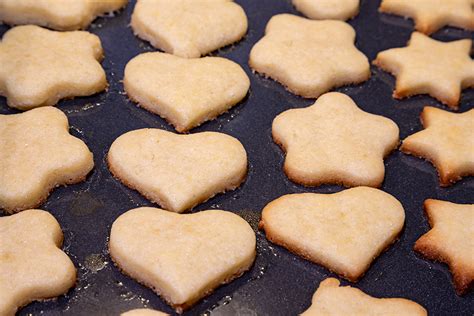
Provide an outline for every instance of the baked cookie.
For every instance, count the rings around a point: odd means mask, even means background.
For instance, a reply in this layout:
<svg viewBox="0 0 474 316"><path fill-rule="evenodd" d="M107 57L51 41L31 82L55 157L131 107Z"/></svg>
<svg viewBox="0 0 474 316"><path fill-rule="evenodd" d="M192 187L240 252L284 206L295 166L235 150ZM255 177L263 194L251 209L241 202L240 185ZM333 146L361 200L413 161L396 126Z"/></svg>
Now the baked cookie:
<svg viewBox="0 0 474 316"><path fill-rule="evenodd" d="M0 182L0 208L11 213L38 206L46 199L52 189L57 186L71 184L83 181L94 165L93 156L83 141L69 134L68 118L58 109L51 107L43 107L19 114L5 115L0 115Z"/></svg>
<svg viewBox="0 0 474 316"><path fill-rule="evenodd" d="M15 27L6 32L0 44L0 95L6 96L8 105L21 110L25 110L41 106L55 105L60 99L92 95L105 89L107 85L106 76L99 62L103 58L103 53L100 40L97 36L84 31L64 32L51 31L37 26L30 25Z"/></svg>
<svg viewBox="0 0 474 316"><path fill-rule="evenodd" d="M293 5L295 6L297 10L301 12L308 17L312 19L325 19L346 20L351 18L358 14L359 10L359 0L292 0Z"/></svg>
<svg viewBox="0 0 474 316"><path fill-rule="evenodd" d="M409 136L404 140L400 149L405 153L424 158L432 162L438 171L441 186L448 186L459 180L464 176L474 176L474 109L458 114L427 106L423 110L421 114L421 121L425 129Z"/></svg>
<svg viewBox="0 0 474 316"><path fill-rule="evenodd" d="M105 0L100 1L94 0L77 0L71 1L49 0L0 0L0 24L4 23L12 25L27 24L35 24L62 31L69 31L87 28L90 23L98 16L106 13L115 11L123 7L127 4L127 0Z"/></svg>
<svg viewBox="0 0 474 316"><path fill-rule="evenodd" d="M447 25L474 31L474 0L450 0L446 1L434 0L382 0L379 10L381 12L394 14L412 18L414 21L416 30L426 34L430 34Z"/></svg>
<svg viewBox="0 0 474 316"><path fill-rule="evenodd" d="M251 267L256 255L256 237L250 225L240 217L230 212L218 210L210 210L188 215L182 215L155 208L143 208L132 209L121 216L112 224L109 247L111 257L123 272L139 282L151 288L179 313L188 308L222 284L230 282L241 275Z"/></svg>
<svg viewBox="0 0 474 316"><path fill-rule="evenodd" d="M384 315L413 316L427 316L428 314L425 308L418 304L410 300L401 298L376 298L366 294L359 289L348 286L340 286L340 282L334 278L327 278L320 283L319 287L312 297L312 304L308 310L301 314L303 316L314 316L321 315L330 316L353 315L377 316Z"/></svg>
<svg viewBox="0 0 474 316"><path fill-rule="evenodd" d="M266 27L265 36L255 44L250 53L249 65L254 70L283 84L288 90L298 95L309 98L316 98L333 88L349 84L361 83L370 77L370 69L368 59L354 45L356 33L350 25L344 22L331 20L321 21L315 21L288 14L281 14L272 17Z"/></svg>
<svg viewBox="0 0 474 316"><path fill-rule="evenodd" d="M388 118L361 111L349 96L339 93L333 92L322 95L312 106L301 109L290 109L278 115L274 120L272 126L272 133L274 141L282 147L287 153L284 164L284 171L292 181L308 186L315 186L323 184L341 184L347 187L363 185L377 187L381 186L384 178L384 167L383 158L396 148L399 142L399 130L396 124Z"/></svg>
<svg viewBox="0 0 474 316"><path fill-rule="evenodd" d="M418 32L413 32L407 47L390 49L379 52L373 64L389 72L397 78L393 97L399 99L419 94L427 94L454 109L458 108L461 90L470 87L474 87L474 61L469 57L472 41L468 39L446 42L437 41Z"/></svg>
<svg viewBox="0 0 474 316"><path fill-rule="evenodd" d="M424 201L424 209L430 225L431 230L419 238L414 245L414 250L422 254L429 259L441 261L448 264L453 275L453 279L456 290L459 295L465 294L474 283L474 263L473 259L474 249L474 204L457 204L445 201L430 199Z"/></svg>
<svg viewBox="0 0 474 316"><path fill-rule="evenodd" d="M264 229L267 239L314 263L319 264L351 281L357 281L369 267L373 260L395 240L404 226L405 212L399 201L392 196L380 190L367 187L358 187L331 194L323 194L309 193L285 195L267 204L263 210L259 228Z"/></svg>
<svg viewBox="0 0 474 316"><path fill-rule="evenodd" d="M113 175L130 188L135 189L152 201L173 212L181 212L191 209L196 205L207 200L218 193L237 188L245 179L247 171L247 157L245 149L237 139L222 133L210 132L205 132L188 135L179 135L159 129L140 129L123 134L113 142L107 157L109 168Z"/></svg>
<svg viewBox="0 0 474 316"><path fill-rule="evenodd" d="M11 216L0 217L0 315L5 316L14 315L19 308L33 301L38 301L50 299L66 293L76 283L76 269L67 255L60 249L63 241L63 236L60 226L54 217L46 211L31 209Z"/></svg>
<svg viewBox="0 0 474 316"><path fill-rule="evenodd" d="M144 309L136 309L125 312L120 315L122 316L168 316L168 314L164 313L163 312L150 309L142 308Z"/></svg>
<svg viewBox="0 0 474 316"><path fill-rule="evenodd" d="M231 44L241 39L247 31L247 18L243 9L237 4L230 0L151 0L138 0L133 12L131 20L131 25L135 34L139 37L149 42L155 47L168 53L187 58L196 58L209 53L217 49Z"/></svg>
<svg viewBox="0 0 474 316"><path fill-rule="evenodd" d="M174 125L177 131L184 132L206 121L211 120L228 110L246 96L250 85L250 81L243 69L236 63L224 58L216 57L209 57L193 59L188 59L164 53L154 52L141 54L130 61L125 68L124 83L125 90L130 98L146 109L161 116Z"/></svg>

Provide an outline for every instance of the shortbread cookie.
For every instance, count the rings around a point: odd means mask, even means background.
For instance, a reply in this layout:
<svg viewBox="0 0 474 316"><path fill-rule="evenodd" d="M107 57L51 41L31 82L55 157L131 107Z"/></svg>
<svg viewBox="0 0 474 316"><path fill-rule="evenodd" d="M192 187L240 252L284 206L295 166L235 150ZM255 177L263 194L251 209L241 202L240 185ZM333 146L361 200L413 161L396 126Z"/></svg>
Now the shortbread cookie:
<svg viewBox="0 0 474 316"><path fill-rule="evenodd" d="M259 227L265 230L266 236L269 240L313 262L321 265L351 281L357 281L366 271L374 259L396 239L403 227L405 215L404 210L399 201L392 196L380 190L367 187L359 187L332 194L323 194L309 193L285 195L269 203L263 210Z"/></svg>
<svg viewBox="0 0 474 316"><path fill-rule="evenodd" d="M474 204L457 204L439 200L429 199L424 202L425 212L431 226L431 230L419 238L414 245L414 250L422 254L429 259L442 261L448 264L453 275L453 280L457 293L461 295L467 292L474 282L474 262L473 258L474 250Z"/></svg>
<svg viewBox="0 0 474 316"><path fill-rule="evenodd" d="M46 199L52 189L57 186L76 183L83 180L93 167L93 156L83 141L70 135L67 117L58 109L51 107L43 107L19 114L5 115L0 115L0 208L10 212L14 212L38 206Z"/></svg>
<svg viewBox="0 0 474 316"><path fill-rule="evenodd" d="M109 247L111 257L120 269L126 274L152 289L157 293L179 313L188 308L203 297L209 294L217 287L223 283L227 283L240 276L251 267L256 255L256 237L250 225L240 217L232 213L219 210L210 210L188 215L182 215L155 208L138 208L129 211L119 217L112 225Z"/></svg>
<svg viewBox="0 0 474 316"><path fill-rule="evenodd" d="M416 30L426 34L430 34L447 25L474 31L474 12L473 8L474 2L473 0L411 0L382 0L379 10L381 12L394 14L403 16L413 18Z"/></svg>
<svg viewBox="0 0 474 316"><path fill-rule="evenodd" d="M168 316L168 314L164 313L163 312L150 309L146 309L144 308L142 309L137 309L131 310L121 314L121 316Z"/></svg>
<svg viewBox="0 0 474 316"><path fill-rule="evenodd" d="M54 217L46 211L31 209L18 214L6 217L0 217L0 316L14 315L19 308L33 301L50 299L66 293L75 284L76 272L74 265L66 254L58 248L62 247L63 236L60 226Z"/></svg>
<svg viewBox="0 0 474 316"><path fill-rule="evenodd" d="M399 99L419 94L427 94L454 109L458 108L461 92L465 88L474 87L474 61L469 57L472 41L468 39L446 42L437 41L417 32L413 32L407 47L390 49L380 52L372 63L397 77L393 97Z"/></svg>
<svg viewBox="0 0 474 316"><path fill-rule="evenodd" d="M333 88L345 85L363 82L370 77L369 63L365 55L360 52L354 45L356 33L350 25L344 22L331 20L321 21L314 21L288 14L280 14L271 18L266 27L265 35L251 50L249 62L252 69L281 83L290 91L304 97L315 98Z"/></svg>
<svg viewBox="0 0 474 316"><path fill-rule="evenodd" d="M0 0L0 24L4 23L12 25L27 24L35 24L58 30L66 31L82 29L86 28L97 16L120 9L127 4L127 0L76 0L72 1L50 0Z"/></svg>
<svg viewBox="0 0 474 316"><path fill-rule="evenodd" d="M340 286L340 282L334 278L327 278L320 283L319 287L312 297L312 304L308 310L301 314L303 316L318 316L322 315L329 316L355 315L374 316L387 315L410 316L427 316L427 310L420 305L410 300L401 298L376 298L366 294L359 289L348 286Z"/></svg>
<svg viewBox="0 0 474 316"><path fill-rule="evenodd" d="M427 106L423 110L421 114L421 120L425 129L407 137L400 148L403 152L427 159L432 162L438 171L441 186L448 186L459 180L464 176L470 176L474 175L474 109L458 114Z"/></svg>
<svg viewBox="0 0 474 316"><path fill-rule="evenodd" d="M173 212L182 212L189 209L221 192L236 189L246 177L247 167L247 157L245 149L238 140L225 134L213 132L206 132L189 135L179 135L159 129L141 129L126 133L115 140L110 149L107 158L110 171L127 186L138 191L152 201Z"/></svg>
<svg viewBox="0 0 474 316"><path fill-rule="evenodd" d="M246 95L250 85L250 81L243 69L237 64L229 60L218 57L209 57L194 59L188 59L158 52L142 54L132 59L125 68L124 83L125 90L130 98L146 109L161 116L174 125L177 131L184 132L223 113L243 99Z"/></svg>
<svg viewBox="0 0 474 316"><path fill-rule="evenodd" d="M293 5L295 6L297 10L301 12L308 17L312 19L325 19L346 20L351 18L358 14L359 10L359 0L292 0Z"/></svg>
<svg viewBox="0 0 474 316"><path fill-rule="evenodd" d="M398 146L399 138L399 130L396 124L388 118L361 111L349 96L339 93L333 92L322 95L312 106L302 109L290 109L277 116L273 121L272 132L274 141L282 147L287 153L284 165L284 171L292 181L309 186L315 186L328 183L333 184L342 184L346 186L357 186L361 185L378 187L382 184L384 177L384 167L383 158Z"/></svg>
<svg viewBox="0 0 474 316"><path fill-rule="evenodd" d="M195 58L209 53L217 49L231 44L241 39L247 31L247 18L243 9L233 1L227 0L148 0L138 0L133 12L131 20L131 25L136 35L149 42L155 47L168 53L187 58Z"/></svg>
<svg viewBox="0 0 474 316"><path fill-rule="evenodd" d="M15 27L6 32L0 44L0 95L6 96L8 105L17 109L25 110L40 106L55 105L60 99L92 95L105 89L107 85L105 73L99 62L103 58L103 53L100 40L96 35L84 31L66 32L51 31L37 26L29 25Z"/></svg>

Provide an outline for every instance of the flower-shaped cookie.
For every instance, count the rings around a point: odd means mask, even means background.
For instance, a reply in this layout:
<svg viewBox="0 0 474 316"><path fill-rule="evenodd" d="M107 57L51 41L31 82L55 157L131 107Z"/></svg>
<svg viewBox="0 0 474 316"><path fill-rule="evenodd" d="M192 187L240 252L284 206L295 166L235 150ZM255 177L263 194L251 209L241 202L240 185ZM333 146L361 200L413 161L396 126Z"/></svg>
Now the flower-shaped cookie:
<svg viewBox="0 0 474 316"><path fill-rule="evenodd" d="M368 113L360 110L350 97L340 93L332 92L322 96L309 108L287 110L276 117L273 122L272 131L274 141L282 146L287 153L283 169L290 179L303 185L314 186L328 183L349 186L366 186L379 187L384 180L384 167L383 158L398 146L399 138L399 130L396 124L388 118Z"/></svg>
<svg viewBox="0 0 474 316"><path fill-rule="evenodd" d="M429 259L442 261L448 264L452 273L455 287L458 294L461 295L467 292L474 282L474 204L457 204L439 200L429 199L424 202L425 212L431 226L431 230L419 238L414 245L414 249L422 254Z"/></svg>
<svg viewBox="0 0 474 316"><path fill-rule="evenodd" d="M474 175L474 108L468 111L460 114L453 113L432 107L425 107L421 115L421 120L425 129L407 137L404 141L400 149L406 153L415 155L429 160L434 164L438 171L441 186L448 186L459 180L464 176Z"/></svg>
<svg viewBox="0 0 474 316"><path fill-rule="evenodd" d="M21 114L5 115L0 115L0 209L4 209L8 212L14 212L38 206L46 199L50 191L56 186L75 183L82 181L93 167L93 157L84 142L70 135L68 131L68 121L66 116L58 109L51 107L42 107Z"/></svg>
<svg viewBox="0 0 474 316"><path fill-rule="evenodd" d="M131 25L136 35L143 39L148 41L155 47L164 51L181 57L192 58L200 57L219 48L233 43L241 39L247 31L247 18L243 9L231 0L155 0L138 0L131 18Z"/></svg>
<svg viewBox="0 0 474 316"><path fill-rule="evenodd" d="M379 11L413 18L415 25L415 29L426 34L430 34L447 25L453 26L470 30L474 30L474 17L473 0L388 0L383 0L380 6Z"/></svg>
<svg viewBox="0 0 474 316"><path fill-rule="evenodd" d="M74 265L66 254L60 249L63 239L61 228L55 218L46 211L31 209L15 215L0 218L0 316L14 316L17 309L33 301L49 299L64 294L75 284L76 272Z"/></svg>
<svg viewBox="0 0 474 316"><path fill-rule="evenodd" d="M379 53L373 63L384 70L389 72L397 78L393 97L397 99L419 94L428 94L452 108L457 109L460 98L461 90L465 88L474 87L474 61L469 57L472 41L468 39L446 42L437 41L421 33L413 32L407 47L389 49Z"/></svg>
<svg viewBox="0 0 474 316"><path fill-rule="evenodd" d="M349 19L353 17L358 13L359 9L359 0L292 0L293 5L295 6L297 10L301 12L308 17L312 19L328 19L345 20Z"/></svg>
<svg viewBox="0 0 474 316"><path fill-rule="evenodd" d="M86 28L96 17L105 13L117 10L126 5L128 0L108 0L104 1L92 0L76 0L72 1L50 0L0 0L0 22L13 25L26 24L35 24L58 30L74 30Z"/></svg>
<svg viewBox="0 0 474 316"><path fill-rule="evenodd" d="M55 105L61 98L69 98L77 96L87 96L104 90L107 85L105 73L99 62L103 55L100 39L95 35L84 31L64 32L51 31L37 26L30 25L14 27L4 34L3 39L0 43L0 95L6 96L8 105L23 110L29 109L40 106Z"/></svg>
<svg viewBox="0 0 474 316"><path fill-rule="evenodd" d="M271 18L266 27L265 35L251 50L249 62L252 69L281 83L290 91L304 97L315 98L333 88L349 84L364 82L370 77L369 63L365 55L360 52L354 45L356 33L350 25L344 22L331 20L315 21L288 14L280 14Z"/></svg>

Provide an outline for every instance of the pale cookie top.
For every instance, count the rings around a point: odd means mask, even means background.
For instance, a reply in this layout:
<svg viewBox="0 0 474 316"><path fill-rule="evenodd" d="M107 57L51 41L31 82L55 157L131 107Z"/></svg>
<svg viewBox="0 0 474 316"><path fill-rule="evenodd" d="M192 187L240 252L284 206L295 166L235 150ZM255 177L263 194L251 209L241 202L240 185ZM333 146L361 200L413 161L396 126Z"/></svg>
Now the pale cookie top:
<svg viewBox="0 0 474 316"><path fill-rule="evenodd" d="M236 139L223 133L211 132L205 132L188 135L179 135L159 129L140 129L123 134L113 142L108 154L108 161L109 167L113 174L129 187L137 190L145 196L168 210L176 212L183 212L221 192L234 189L245 179L247 168L247 154L241 143Z"/></svg>
<svg viewBox="0 0 474 316"><path fill-rule="evenodd" d="M0 0L0 22L13 25L24 24L35 24L58 30L74 30L86 28L96 17L105 13L117 10L126 5L128 0L76 0L72 1L56 0Z"/></svg>
<svg viewBox="0 0 474 316"><path fill-rule="evenodd" d="M222 283L226 283L239 276L251 266L256 254L256 239L255 234L249 224L242 218L230 212L218 210L210 210L192 214L182 215L155 208L138 208L129 211L119 217L112 225L109 245L111 257L123 272L142 283L152 288L178 311L188 308L198 300L211 292Z"/></svg>
<svg viewBox="0 0 474 316"><path fill-rule="evenodd" d="M414 249L428 258L435 260L444 262L448 264L453 275L454 284L457 292L459 295L466 293L474 283L474 262L473 258L474 250L474 204L457 204L446 201L427 199L424 204L426 214L432 229L418 239L415 244Z"/></svg>
<svg viewBox="0 0 474 316"><path fill-rule="evenodd" d="M393 98L402 98L420 94L428 94L452 108L457 109L462 88L474 87L474 62L470 57L472 41L468 39L459 40L450 42L443 42L435 40L418 32L413 32L407 47L389 49L379 53L373 63L397 77Z"/></svg>
<svg viewBox="0 0 474 316"><path fill-rule="evenodd" d="M351 98L344 94L333 92L321 96L312 106L301 109L290 109L280 114L274 119L272 127L273 138L287 153L283 169L290 179L298 183L314 186L326 183L342 184L346 186L354 186L363 185L379 187L384 180L384 167L383 158L398 146L399 136L399 130L396 124L389 119L382 116L367 113L358 108Z"/></svg>
<svg viewBox="0 0 474 316"><path fill-rule="evenodd" d="M47 212L40 210L34 210L30 209L18 214L0 218L0 316L14 315L19 308L33 301L49 299L64 294L76 283L76 271L71 259L58 247L62 247L63 236L60 226L54 217Z"/></svg>
<svg viewBox="0 0 474 316"><path fill-rule="evenodd" d="M404 140L401 149L403 152L408 153L428 159L434 164L438 171L441 186L448 186L461 179L461 176L474 175L474 109L458 114L442 110L432 107L425 107L421 115L421 120L425 129L409 136Z"/></svg>
<svg viewBox="0 0 474 316"><path fill-rule="evenodd" d="M120 315L123 316L167 316L170 315L163 312L150 309L146 309L144 308L142 309L136 309L125 312Z"/></svg>
<svg viewBox="0 0 474 316"><path fill-rule="evenodd" d="M399 234L404 224L405 212L399 201L392 196L380 190L366 187L358 187L332 194L323 194L309 193L285 195L267 204L262 212L262 219L259 226L264 228L267 238L271 241L283 246L291 251L325 267L352 281L358 280L365 272L371 263L383 250L390 245Z"/></svg>
<svg viewBox="0 0 474 316"><path fill-rule="evenodd" d="M46 199L51 189L59 185L70 184L82 181L93 167L93 156L83 141L70 135L67 117L58 109L51 107L43 107L19 114L5 115L0 115L0 209L4 209L8 212L14 212L37 206Z"/></svg>
<svg viewBox="0 0 474 316"><path fill-rule="evenodd" d="M154 47L175 55L188 58L199 57L224 46L229 45L241 39L247 31L247 18L243 9L237 4L230 0L142 0L138 0L133 12L131 20L131 25L136 35L145 40L149 41Z"/></svg>
<svg viewBox="0 0 474 316"><path fill-rule="evenodd" d="M359 0L292 0L293 5L295 6L297 10L301 12L308 17L312 19L327 19L346 20L351 18L358 14L359 8Z"/></svg>
<svg viewBox="0 0 474 316"><path fill-rule="evenodd" d="M125 68L124 83L125 90L131 99L137 102L143 107L150 111L158 114L174 125L177 131L184 132L199 125L203 122L209 120L226 111L245 97L250 86L250 81L243 69L236 63L228 59L217 57L208 57L192 59L188 59L164 53L154 52L139 55L131 60Z"/></svg>
<svg viewBox="0 0 474 316"><path fill-rule="evenodd" d="M340 282L334 278L327 278L321 282L312 299L312 304L308 310L301 314L303 316L340 316L344 315L373 316L387 315L410 316L427 316L428 314L425 308L418 304L410 300L401 298L376 298L366 294L359 289L348 286L340 286Z"/></svg>
<svg viewBox="0 0 474 316"><path fill-rule="evenodd" d="M470 30L474 30L474 0L382 0L379 12L390 13L412 18L415 23L415 29L426 34L430 34L447 25L466 29Z"/></svg>
<svg viewBox="0 0 474 316"><path fill-rule="evenodd" d="M6 32L0 44L0 95L7 96L7 104L12 107L25 110L40 106L55 105L60 99L78 96L87 96L104 90L107 85L105 73L98 61L102 59L103 53L100 40L97 36L84 31L64 32L51 31L37 26L29 25L15 27Z"/></svg>
<svg viewBox="0 0 474 316"><path fill-rule="evenodd" d="M254 70L281 83L290 91L304 97L315 98L333 88L349 84L363 82L370 77L369 63L366 56L354 46L354 42L356 34L353 28L345 22L332 20L320 21L315 21L288 14L281 14L272 17L266 26L265 35L251 50L249 64Z"/></svg>

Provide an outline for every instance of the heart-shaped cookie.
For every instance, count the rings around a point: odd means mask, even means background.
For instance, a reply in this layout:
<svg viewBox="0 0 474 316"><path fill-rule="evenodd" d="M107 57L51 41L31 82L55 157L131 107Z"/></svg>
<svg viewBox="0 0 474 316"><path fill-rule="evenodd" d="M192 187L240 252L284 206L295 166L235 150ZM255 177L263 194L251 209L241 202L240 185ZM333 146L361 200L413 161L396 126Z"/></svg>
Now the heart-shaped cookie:
<svg viewBox="0 0 474 316"><path fill-rule="evenodd" d="M285 195L269 203L262 211L262 218L259 226L264 229L268 239L311 261L324 266L351 281L355 281L363 275L373 260L386 248L393 242L403 228L405 215L402 205L392 196L380 190L367 187L358 187L332 194L321 194L309 193Z"/></svg>
<svg viewBox="0 0 474 316"><path fill-rule="evenodd" d="M159 115L175 126L177 131L184 132L218 116L231 108L245 97L250 85L249 78L239 65L227 59L218 57L209 57L193 59L188 59L158 52L142 54L132 59L125 68L124 81L124 88L130 98L146 109Z"/></svg>
<svg viewBox="0 0 474 316"><path fill-rule="evenodd" d="M111 257L122 271L139 282L151 288L179 312L181 312L211 292L221 284L229 282L238 277L250 268L255 258L256 252L256 237L250 225L240 217L230 212L218 210L210 210L192 214L181 215L154 208L143 208L132 209L121 216L112 224L109 246Z"/></svg>
<svg viewBox="0 0 474 316"><path fill-rule="evenodd" d="M115 140L109 151L107 159L111 172L126 185L138 191L146 197L166 209L175 212L182 212L189 209L221 192L234 189L245 179L247 170L247 157L245 149L237 139L222 133L206 132L189 135L179 135L159 129L141 129L126 133Z"/></svg>

